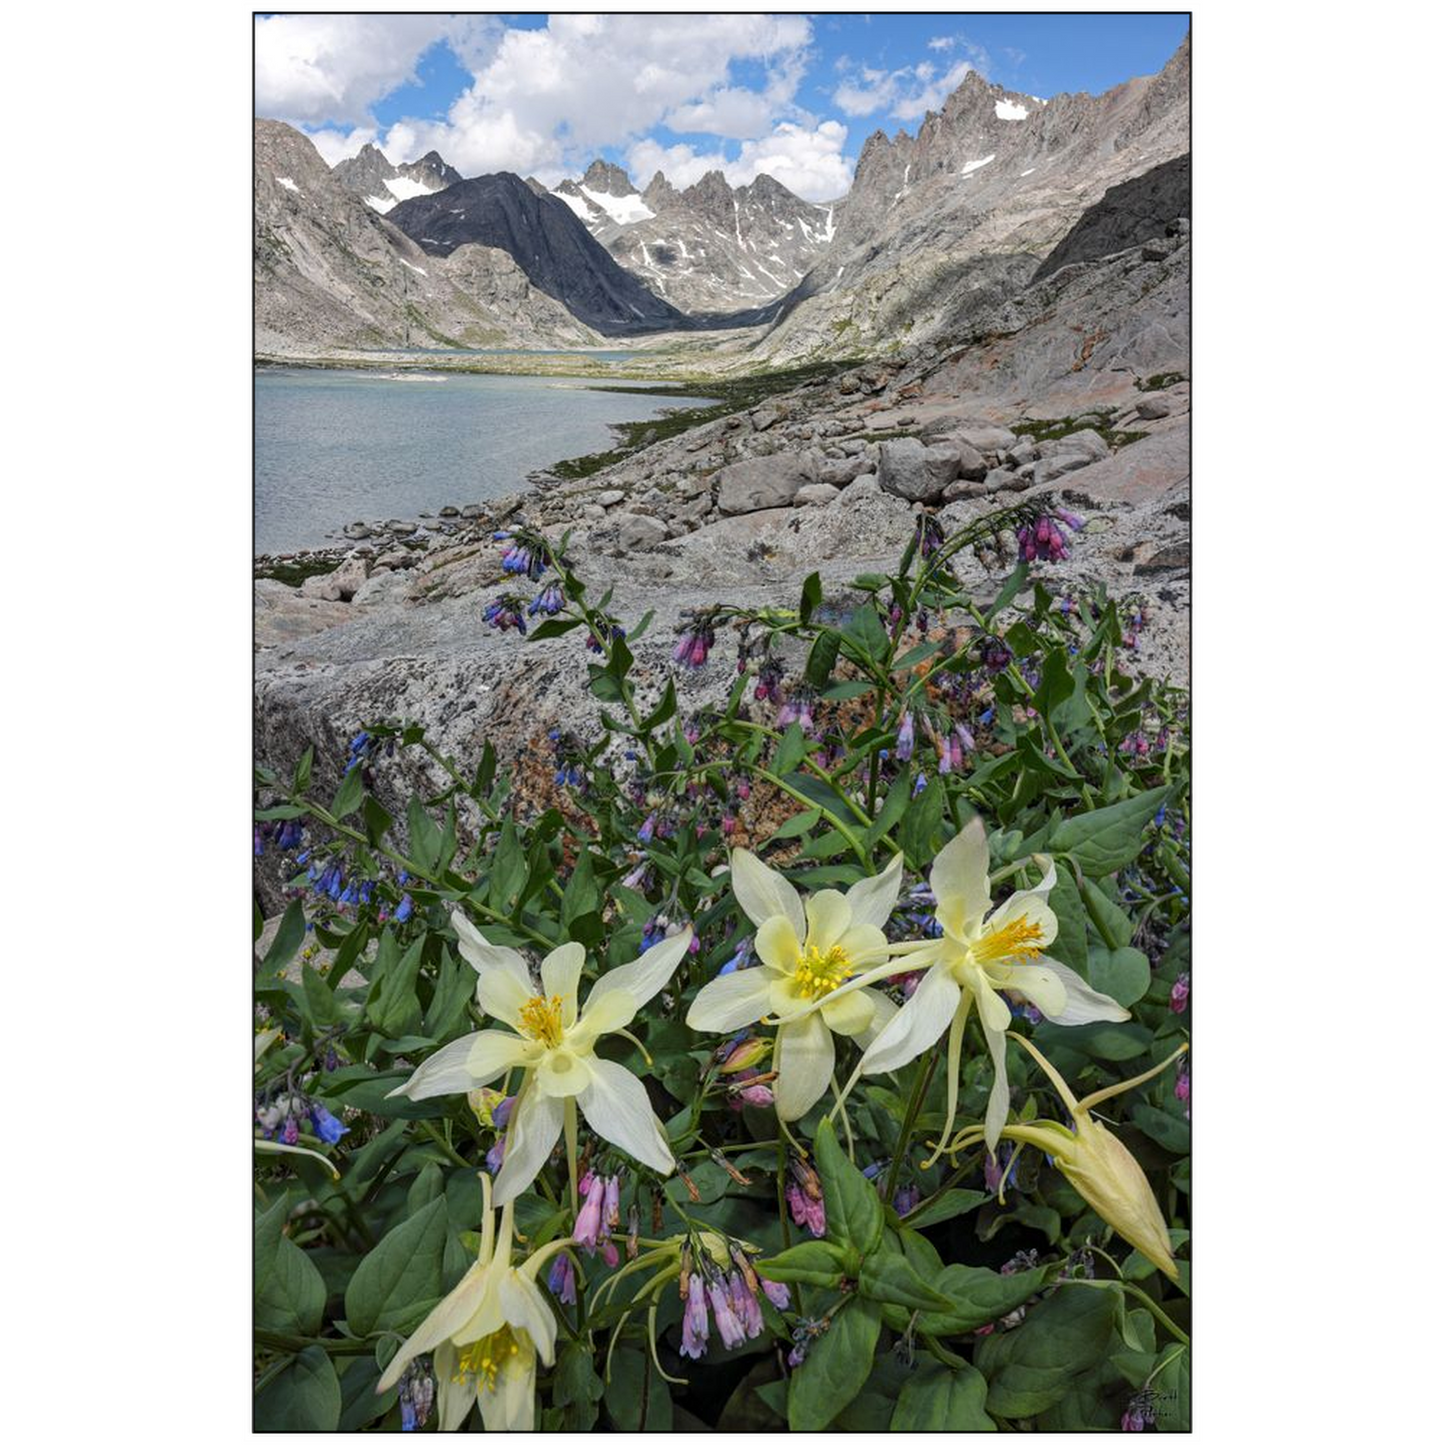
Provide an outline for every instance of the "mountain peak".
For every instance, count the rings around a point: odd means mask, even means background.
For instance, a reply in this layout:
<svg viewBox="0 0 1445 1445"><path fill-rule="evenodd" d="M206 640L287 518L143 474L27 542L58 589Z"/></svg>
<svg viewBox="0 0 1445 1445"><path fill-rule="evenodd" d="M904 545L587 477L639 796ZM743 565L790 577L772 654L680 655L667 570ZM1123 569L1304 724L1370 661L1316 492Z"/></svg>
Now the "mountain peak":
<svg viewBox="0 0 1445 1445"><path fill-rule="evenodd" d="M598 158L591 163L582 178L581 185L593 191L615 196L623 196L639 194L628 174L617 165Z"/></svg>

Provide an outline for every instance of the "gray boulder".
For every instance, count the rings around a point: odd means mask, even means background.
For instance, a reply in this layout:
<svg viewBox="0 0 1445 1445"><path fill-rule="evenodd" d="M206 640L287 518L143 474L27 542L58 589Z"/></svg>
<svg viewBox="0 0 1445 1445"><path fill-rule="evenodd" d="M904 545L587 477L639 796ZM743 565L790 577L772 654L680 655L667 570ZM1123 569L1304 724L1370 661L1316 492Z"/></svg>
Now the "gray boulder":
<svg viewBox="0 0 1445 1445"><path fill-rule="evenodd" d="M1043 484L1054 480L1063 475L1092 465L1095 459L1081 452L1068 452L1061 454L1048 456L1033 464L1032 477L1033 484Z"/></svg>
<svg viewBox="0 0 1445 1445"><path fill-rule="evenodd" d="M860 450L857 454L826 461L818 467L818 481L838 487L846 486L856 477L872 470L872 463L866 454Z"/></svg>
<svg viewBox="0 0 1445 1445"><path fill-rule="evenodd" d="M957 447L953 445L938 445L926 447L914 437L887 441L880 444L878 474L881 487L884 491L911 501L926 502L936 500L959 473L959 460Z"/></svg>
<svg viewBox="0 0 1445 1445"><path fill-rule="evenodd" d="M810 455L780 451L772 455L741 460L726 467L718 474L718 508L724 515L735 515L790 505L799 488L816 481L815 461Z"/></svg>
<svg viewBox="0 0 1445 1445"><path fill-rule="evenodd" d="M1060 438L1039 443L1039 455L1045 459L1067 453L1079 453L1087 456L1091 462L1103 460L1110 455L1110 448L1098 432L1091 429L1084 429L1066 435Z"/></svg>
<svg viewBox="0 0 1445 1445"><path fill-rule="evenodd" d="M1158 420L1170 416L1171 406L1167 396L1149 396L1139 402L1136 409L1138 417L1143 420Z"/></svg>
<svg viewBox="0 0 1445 1445"><path fill-rule="evenodd" d="M656 518L643 513L625 512L619 516L618 544L624 551L645 550L667 539L668 527Z"/></svg>
<svg viewBox="0 0 1445 1445"><path fill-rule="evenodd" d="M793 498L794 506L827 505L840 495L838 488L822 482L806 485L800 488Z"/></svg>
<svg viewBox="0 0 1445 1445"><path fill-rule="evenodd" d="M1039 455L1039 449L1037 443L1031 438L1025 438L1012 447L1007 454L1007 460L1015 466L1021 466L1036 460Z"/></svg>

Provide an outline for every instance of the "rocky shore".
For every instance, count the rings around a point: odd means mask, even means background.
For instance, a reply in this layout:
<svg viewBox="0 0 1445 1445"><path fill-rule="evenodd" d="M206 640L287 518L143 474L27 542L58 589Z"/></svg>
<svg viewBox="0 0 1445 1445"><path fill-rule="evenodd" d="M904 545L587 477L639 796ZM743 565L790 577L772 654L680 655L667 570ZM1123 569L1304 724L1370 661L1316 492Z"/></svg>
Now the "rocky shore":
<svg viewBox="0 0 1445 1445"><path fill-rule="evenodd" d="M1050 281L1052 308L1013 333L866 363L661 440L581 480L553 480L507 497L447 507L436 517L363 522L347 528L351 545L311 557L297 587L270 575L255 581L257 754L280 769L314 745L321 777L340 772L348 739L366 722L382 718L421 721L439 748L472 759L488 738L507 758L555 727L576 727L593 716L585 690L587 653L575 636L532 642L487 626L481 610L505 583L495 529L522 524L567 543L575 568L630 626L652 611L653 625L635 646L639 677L657 693L672 678L684 712L722 700L733 674L720 639L717 665L679 675L669 656L684 612L718 602L795 606L803 578L817 570L829 598L846 607L857 574L891 568L926 509L948 529L1017 498L1050 496L1084 521L1069 560L1037 568L1049 586L1081 595L1098 584L1146 603L1149 621L1137 638L1137 668L1181 682L1188 680L1189 424L1186 236L1169 247L1137 248L1109 262L1111 293L1148 297L1147 325L1132 304L1082 336L1068 324L1075 291L1096 286L1101 267L1068 268ZM998 590L1012 559L991 566L964 554L956 571L983 598ZM285 559L261 559L257 569L285 575Z"/></svg>

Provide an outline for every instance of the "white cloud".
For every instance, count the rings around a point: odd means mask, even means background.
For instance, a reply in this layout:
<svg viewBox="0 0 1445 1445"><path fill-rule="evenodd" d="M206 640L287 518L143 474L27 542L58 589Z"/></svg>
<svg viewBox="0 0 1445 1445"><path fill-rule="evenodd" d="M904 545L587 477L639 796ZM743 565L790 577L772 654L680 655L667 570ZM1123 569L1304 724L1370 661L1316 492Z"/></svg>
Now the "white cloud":
<svg viewBox="0 0 1445 1445"><path fill-rule="evenodd" d="M840 122L830 120L814 127L781 121L769 136L744 142L737 157L729 160L721 151L702 151L685 144L665 146L650 138L637 142L627 152L628 167L637 183L645 186L656 171L660 169L673 185L683 189L701 179L710 170L720 170L731 185L744 185L765 172L806 200L818 201L834 199L846 193L852 180L852 161L842 154L848 131Z"/></svg>
<svg viewBox="0 0 1445 1445"><path fill-rule="evenodd" d="M949 95L971 71L983 68L973 61L959 60L941 75L929 60L888 72L863 66L844 65L848 75L833 92L833 102L848 116L861 116L886 111L892 118L902 121L917 120L929 110L938 110ZM928 47L937 51L951 48L954 43L967 44L946 36L948 46L931 40Z"/></svg>
<svg viewBox="0 0 1445 1445"><path fill-rule="evenodd" d="M342 160L355 156L365 145L376 141L377 133L374 127L356 127L347 132L332 128L308 132L308 137L316 147L322 158L328 166L334 166Z"/></svg>
<svg viewBox="0 0 1445 1445"><path fill-rule="evenodd" d="M448 17L429 15L300 14L272 16L255 20L255 106L257 114L298 123L371 124L370 106L415 77L416 64L424 52L449 32Z"/></svg>
<svg viewBox="0 0 1445 1445"><path fill-rule="evenodd" d="M812 31L808 19L797 15L556 15L540 30L507 30L468 90L454 104L444 122L407 120L390 131L385 150L409 158L435 147L465 174L502 169L539 174L585 163L599 147L627 144L660 123L694 126L725 137L748 140L764 134L791 106ZM731 84L730 66L736 60L761 60L770 67L763 92L746 92Z"/></svg>

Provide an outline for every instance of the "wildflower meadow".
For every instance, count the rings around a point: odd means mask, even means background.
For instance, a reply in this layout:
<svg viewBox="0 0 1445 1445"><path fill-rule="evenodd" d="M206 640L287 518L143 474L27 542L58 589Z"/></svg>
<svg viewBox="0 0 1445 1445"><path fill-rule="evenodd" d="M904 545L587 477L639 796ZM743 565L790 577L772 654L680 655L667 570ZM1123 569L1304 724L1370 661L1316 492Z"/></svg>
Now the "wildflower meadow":
<svg viewBox="0 0 1445 1445"><path fill-rule="evenodd" d="M684 618L664 681L641 678L635 650L652 619L614 616L561 542L524 532L498 534L507 586L485 609L524 667L533 638L566 636L587 653L589 692L541 745L542 795L488 741L474 757L443 756L407 718L366 719L332 777L307 751L286 775L258 768L255 851L284 877L289 903L255 962L255 1425L257 1429L1186 1430L1190 1428L1190 728L1186 693L1136 666L1150 618L1138 599L1056 586L1049 569L1089 538L1048 498L993 512L951 536L926 517L892 573L862 575L835 598L814 573L791 608L719 606ZM718 706L686 712L679 680L705 669L733 674Z"/></svg>

